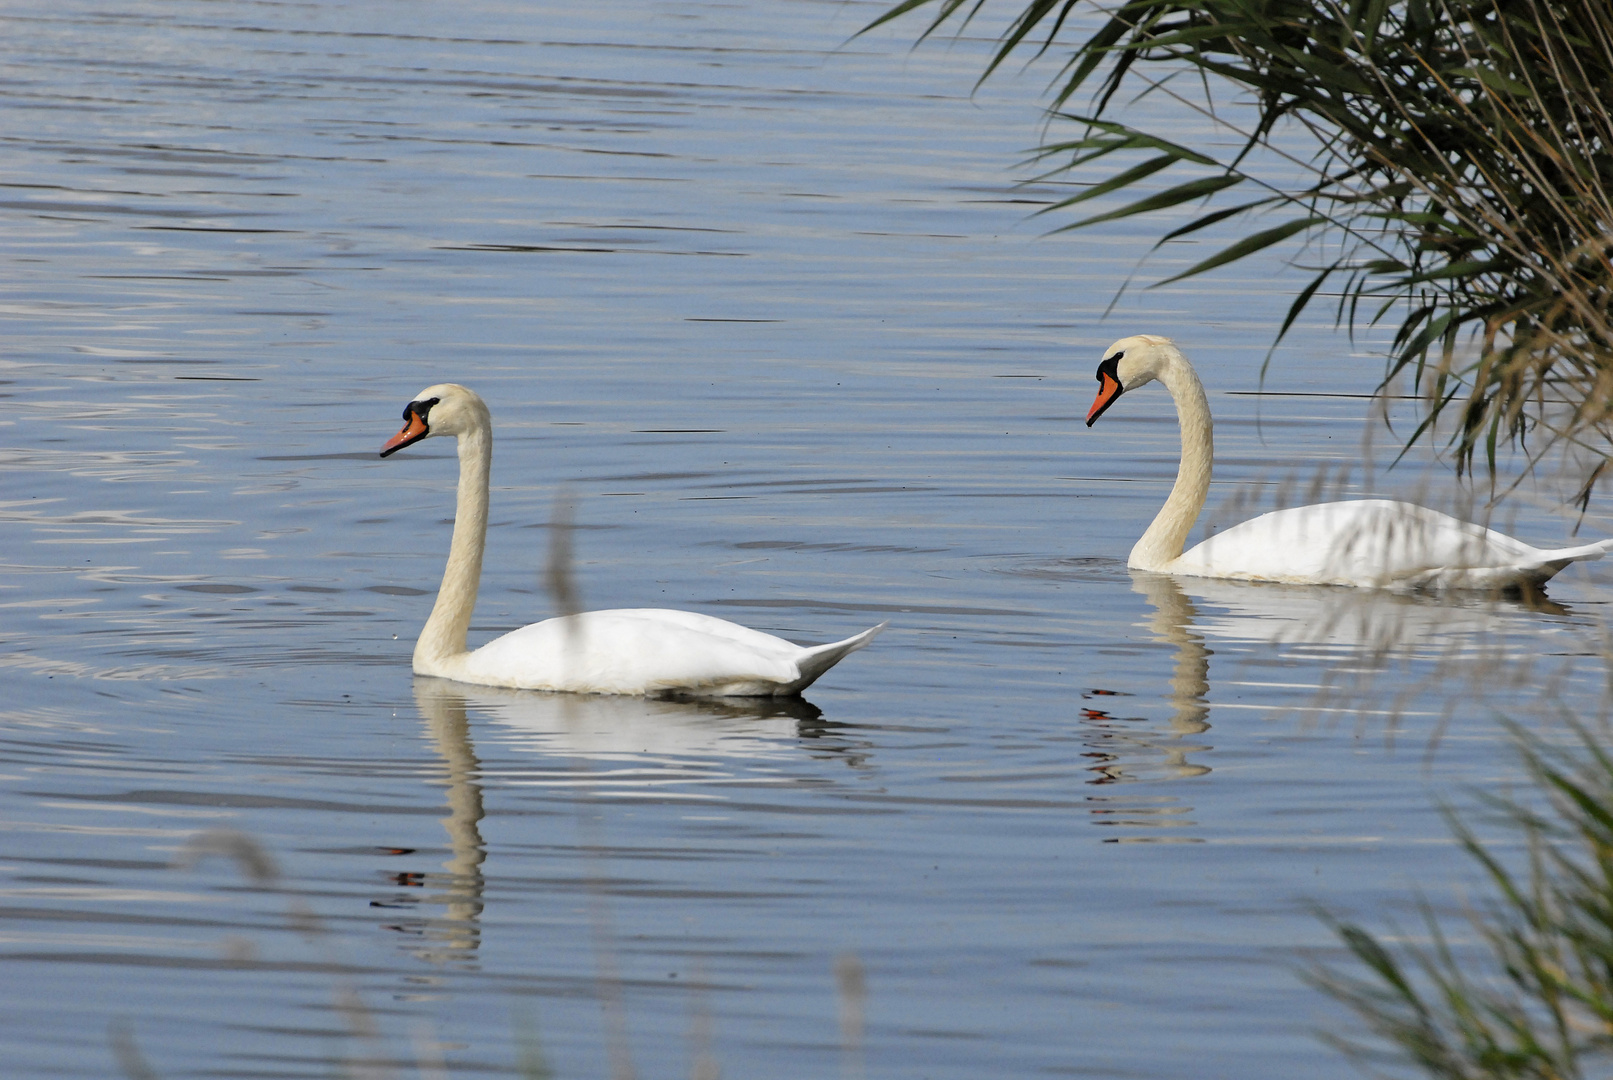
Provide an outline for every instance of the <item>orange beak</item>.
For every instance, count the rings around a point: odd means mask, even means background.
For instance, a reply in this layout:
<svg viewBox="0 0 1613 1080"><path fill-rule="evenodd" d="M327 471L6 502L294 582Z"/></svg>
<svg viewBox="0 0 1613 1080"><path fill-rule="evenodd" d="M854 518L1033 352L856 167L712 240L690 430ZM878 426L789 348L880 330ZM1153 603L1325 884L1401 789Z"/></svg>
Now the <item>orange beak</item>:
<svg viewBox="0 0 1613 1080"><path fill-rule="evenodd" d="M1100 388L1087 416L1086 424L1089 428L1119 397L1123 389L1119 381L1107 372L1101 370L1098 376Z"/></svg>
<svg viewBox="0 0 1613 1080"><path fill-rule="evenodd" d="M384 443L379 454L384 458L399 449L423 438L430 433L427 425L420 415L411 408L408 413L407 422L399 432Z"/></svg>

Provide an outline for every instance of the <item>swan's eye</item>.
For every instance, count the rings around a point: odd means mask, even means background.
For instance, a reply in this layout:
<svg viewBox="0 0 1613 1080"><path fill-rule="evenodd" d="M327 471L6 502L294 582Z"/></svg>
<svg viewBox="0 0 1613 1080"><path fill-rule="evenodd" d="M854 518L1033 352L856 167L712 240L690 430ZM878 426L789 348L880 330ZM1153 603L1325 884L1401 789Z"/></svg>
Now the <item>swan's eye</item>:
<svg viewBox="0 0 1613 1080"><path fill-rule="evenodd" d="M433 398L422 401L413 401L406 405L401 416L406 422L413 416L418 416L422 421L426 421L430 408L439 402L440 398Z"/></svg>

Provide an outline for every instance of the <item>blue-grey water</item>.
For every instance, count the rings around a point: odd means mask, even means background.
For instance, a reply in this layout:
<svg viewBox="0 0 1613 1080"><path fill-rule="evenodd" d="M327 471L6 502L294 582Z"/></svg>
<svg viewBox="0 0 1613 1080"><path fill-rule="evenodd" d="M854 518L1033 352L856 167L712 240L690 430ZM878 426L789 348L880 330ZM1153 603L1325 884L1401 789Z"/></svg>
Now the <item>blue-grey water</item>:
<svg viewBox="0 0 1613 1080"><path fill-rule="evenodd" d="M1041 68L972 88L991 47L986 37L909 47L920 21L852 40L883 2L373 3L18 0L0 9L0 275L5 331L0 346L0 949L5 1077L161 1076L258 1077L533 1075L538 1056L557 1077L1344 1077L1353 1071L1313 1036L1345 1022L1296 972L1337 952L1313 905L1376 924L1416 922L1417 890L1454 909L1472 880L1436 808L1517 778L1496 715L1527 716L1548 683L1571 701L1594 699L1604 567L1576 567L1551 586L1555 609L1148 578L1123 564L1175 473L1175 420L1163 393L1130 395L1091 431L1082 424L1102 346L1133 331L1172 333L1201 364L1218 422L1217 502L1296 496L1325 467L1343 492L1446 493L1449 473L1361 471L1364 400L1382 364L1323 321L1301 324L1262 385L1259 365L1299 279L1266 262L1157 291L1139 287L1210 250L1173 244L1103 316L1160 229L1147 220L1052 236L1034 210L1070 192L1012 167L1040 135ZM827 641L889 619L890 629L791 705L562 700L413 679L408 654L435 592L453 514L454 456L442 441L376 457L416 390L444 379L473 385L492 404L499 441L477 640L553 612L544 581L557 505L574 506L572 581L586 605L688 607L803 641ZM1507 502L1504 523L1529 540L1560 541L1575 525L1544 497ZM221 829L251 839L276 865L266 882L215 854Z"/></svg>

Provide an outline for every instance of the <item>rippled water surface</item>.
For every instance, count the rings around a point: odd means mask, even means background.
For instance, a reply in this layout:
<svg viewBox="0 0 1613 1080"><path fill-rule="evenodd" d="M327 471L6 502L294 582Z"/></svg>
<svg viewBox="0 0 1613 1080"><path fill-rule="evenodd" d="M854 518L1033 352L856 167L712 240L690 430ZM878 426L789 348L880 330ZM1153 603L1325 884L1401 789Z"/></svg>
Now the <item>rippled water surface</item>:
<svg viewBox="0 0 1613 1080"><path fill-rule="evenodd" d="M1415 887L1450 905L1463 868L1434 804L1516 776L1495 722L1593 644L1607 569L1579 566L1552 584L1552 610L1158 578L1128 573L1123 558L1166 492L1176 461L1175 419L1163 394L1137 394L1090 432L1081 425L1101 347L1136 330L1175 334L1201 363L1218 421L1218 502L1361 462L1362 399L1379 364L1325 326L1301 327L1261 389L1258 364L1293 291L1266 266L1110 302L1156 234L1150 223L1052 237L1030 213L1069 189L1014 185L1013 163L1038 136L1041 71L971 89L990 42L908 46L920 23L849 41L880 3L134 3L117 7L21 0L0 10L0 273L4 310L0 428L0 944L6 1077L108 1077L141 1055L158 1076L513 1075L539 1054L557 1076L891 1076L1314 1077L1352 1074L1312 1036L1339 1016L1296 977L1304 958L1334 954L1313 902L1355 917L1414 919ZM375 452L417 389L447 379L478 388L497 421L493 514L476 640L551 613L544 577L557 498L574 505L572 580L587 605L689 607L803 641L828 641L889 619L887 632L791 704L566 700L413 679L408 654L435 592L452 518L453 449L434 441L382 462ZM195 845L221 828L249 836L276 864L266 880ZM1574 523L1521 500L1504 523L1529 540L1559 541ZM1571 700L1596 691L1589 663L1560 688ZM1374 473L1374 491L1405 492L1417 473ZM1206 253L1180 244L1150 264L1160 271Z"/></svg>

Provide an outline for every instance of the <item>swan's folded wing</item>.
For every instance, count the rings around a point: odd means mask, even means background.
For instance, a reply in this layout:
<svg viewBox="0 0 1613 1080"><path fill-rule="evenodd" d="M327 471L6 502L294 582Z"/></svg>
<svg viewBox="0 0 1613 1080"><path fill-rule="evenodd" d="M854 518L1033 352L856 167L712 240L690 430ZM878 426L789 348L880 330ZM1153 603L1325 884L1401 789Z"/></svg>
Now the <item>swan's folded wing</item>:
<svg viewBox="0 0 1613 1080"><path fill-rule="evenodd" d="M1376 586L1418 582L1471 570L1515 570L1538 564L1541 551L1498 532L1414 504L1385 500L1361 500L1311 505L1272 512L1231 527L1185 553L1170 569L1178 573L1278 581Z"/></svg>
<svg viewBox="0 0 1613 1080"><path fill-rule="evenodd" d="M482 684L613 694L652 694L672 691L719 694L766 694L799 678L796 657L804 650L782 639L707 616L660 609L618 609L553 619L515 630L474 651L465 660L465 678Z"/></svg>

